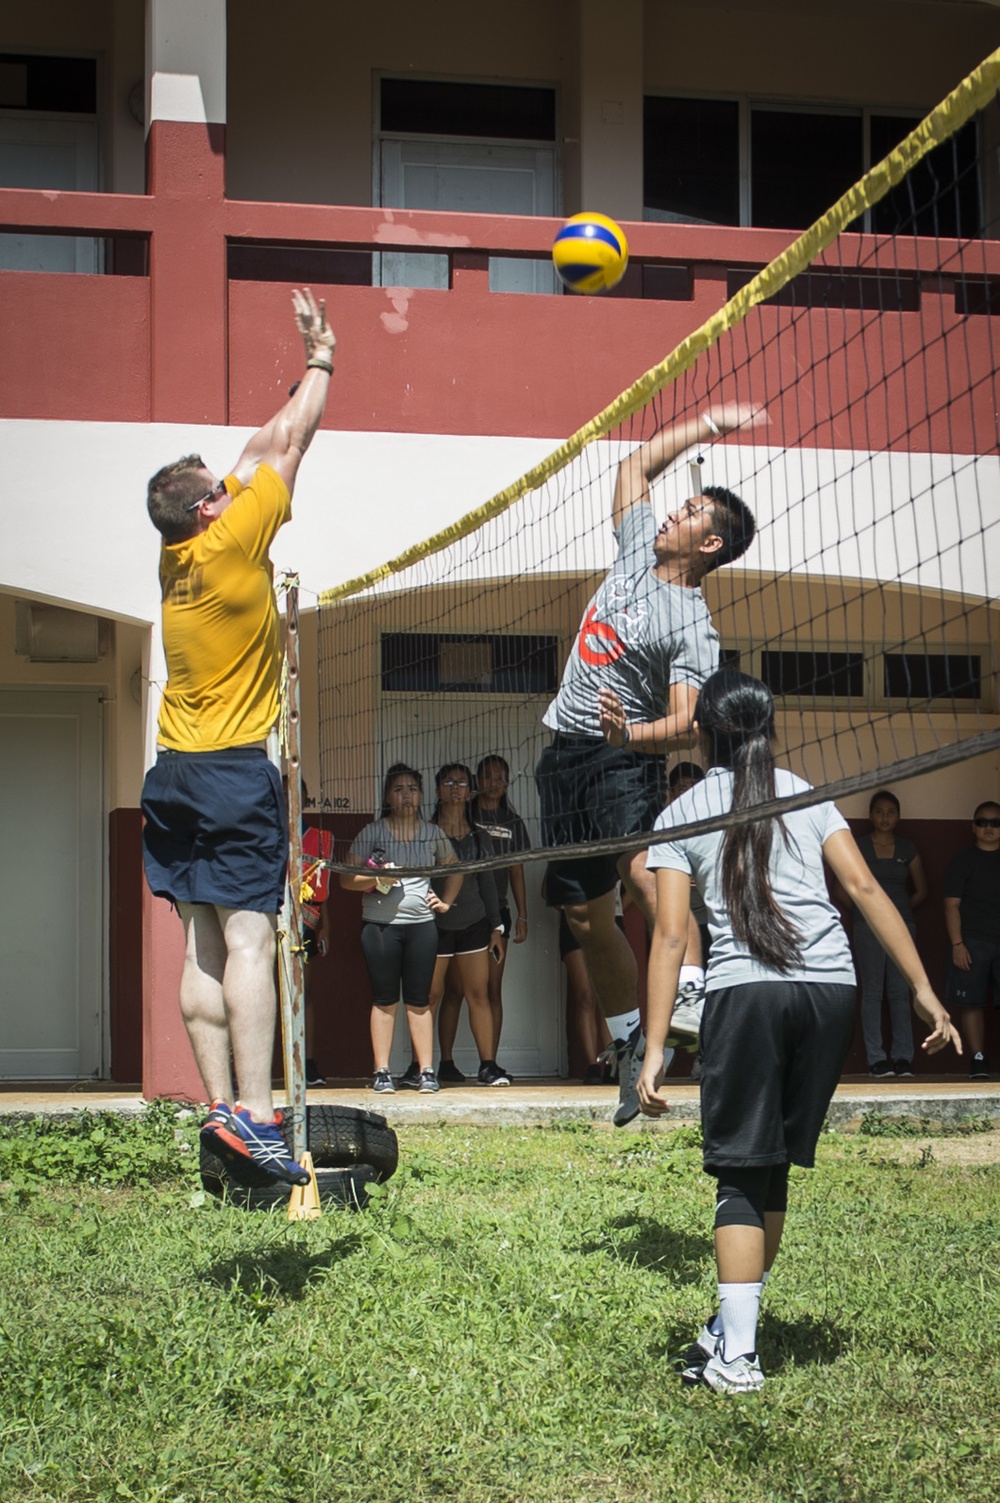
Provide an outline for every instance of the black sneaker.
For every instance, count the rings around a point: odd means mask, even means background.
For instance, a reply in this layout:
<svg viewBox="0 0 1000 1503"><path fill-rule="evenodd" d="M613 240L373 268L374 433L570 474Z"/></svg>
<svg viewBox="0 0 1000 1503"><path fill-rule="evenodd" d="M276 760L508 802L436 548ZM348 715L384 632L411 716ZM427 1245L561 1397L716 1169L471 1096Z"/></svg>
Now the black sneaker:
<svg viewBox="0 0 1000 1503"><path fill-rule="evenodd" d="M887 1077L893 1074L893 1067L886 1058L875 1062L869 1066L869 1075L873 1078L882 1078Z"/></svg>
<svg viewBox="0 0 1000 1503"><path fill-rule="evenodd" d="M914 1074L911 1061L904 1058L897 1058L892 1061L892 1071L896 1078L912 1078Z"/></svg>
<svg viewBox="0 0 1000 1503"><path fill-rule="evenodd" d="M602 1086L604 1083L604 1070L601 1064L595 1063L588 1066L585 1072L582 1083L586 1086Z"/></svg>
<svg viewBox="0 0 1000 1503"><path fill-rule="evenodd" d="M466 1076L458 1069L453 1060L447 1060L441 1059L437 1074L438 1080L443 1084L461 1084L466 1083Z"/></svg>
<svg viewBox="0 0 1000 1503"><path fill-rule="evenodd" d="M417 1063L414 1059L402 1075L398 1077L398 1084L400 1088L419 1090L420 1071Z"/></svg>
<svg viewBox="0 0 1000 1503"><path fill-rule="evenodd" d="M495 1061L483 1061L477 1075L478 1084L486 1086L508 1086L511 1082L510 1077L496 1065Z"/></svg>
<svg viewBox="0 0 1000 1503"><path fill-rule="evenodd" d="M970 1065L970 1079L987 1079L990 1075L989 1063L987 1057L981 1052L977 1052L972 1057Z"/></svg>
<svg viewBox="0 0 1000 1503"><path fill-rule="evenodd" d="M305 1065L306 1084L307 1088L318 1088L326 1085L326 1078L322 1074L317 1062L313 1059L307 1057Z"/></svg>

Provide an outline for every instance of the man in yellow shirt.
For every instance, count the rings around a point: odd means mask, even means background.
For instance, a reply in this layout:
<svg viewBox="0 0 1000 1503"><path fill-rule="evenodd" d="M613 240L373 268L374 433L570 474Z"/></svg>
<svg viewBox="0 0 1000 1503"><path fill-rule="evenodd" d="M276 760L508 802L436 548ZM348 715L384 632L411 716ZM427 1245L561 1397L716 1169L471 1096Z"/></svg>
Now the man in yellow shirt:
<svg viewBox="0 0 1000 1503"><path fill-rule="evenodd" d="M146 777L143 794L145 872L152 892L174 902L184 926L186 946L179 1004L211 1107L200 1136L243 1183L308 1183L308 1174L290 1157L270 1092L276 1008L274 973L276 919L284 890L288 850L287 816L280 775L266 755L265 740L278 715L282 644L268 548L289 515L297 470L320 422L329 388L335 339L324 310L308 290L292 294L296 321L304 342L307 366L304 378L276 416L250 440L231 473L220 481L195 454L163 467L149 482L147 509L163 539L160 564L163 639L168 675L159 717L157 761ZM243 1100L233 1106L233 1062Z"/></svg>

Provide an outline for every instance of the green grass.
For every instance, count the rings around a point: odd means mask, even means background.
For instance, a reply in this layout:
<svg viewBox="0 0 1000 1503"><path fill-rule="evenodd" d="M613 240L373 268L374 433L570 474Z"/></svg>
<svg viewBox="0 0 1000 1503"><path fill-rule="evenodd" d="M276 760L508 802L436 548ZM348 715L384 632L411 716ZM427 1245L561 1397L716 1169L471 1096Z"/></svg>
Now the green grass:
<svg viewBox="0 0 1000 1503"><path fill-rule="evenodd" d="M7 1503L209 1503L425 1503L599 1503L697 1499L701 1503L906 1503L995 1497L1000 1473L997 1379L1000 1372L1000 1148L987 1133L962 1147L993 1164L940 1164L927 1144L826 1135L815 1174L794 1172L786 1247L766 1295L759 1346L768 1381L761 1395L730 1399L681 1388L672 1361L712 1306L711 1193L691 1127L655 1135L580 1129L406 1129L400 1171L365 1214L332 1213L316 1224L238 1212L203 1196L194 1181L194 1125L163 1108L149 1122L17 1128L0 1137L0 1497ZM130 1146L128 1174L117 1176L107 1135ZM61 1137L68 1171L59 1182L53 1149Z"/></svg>

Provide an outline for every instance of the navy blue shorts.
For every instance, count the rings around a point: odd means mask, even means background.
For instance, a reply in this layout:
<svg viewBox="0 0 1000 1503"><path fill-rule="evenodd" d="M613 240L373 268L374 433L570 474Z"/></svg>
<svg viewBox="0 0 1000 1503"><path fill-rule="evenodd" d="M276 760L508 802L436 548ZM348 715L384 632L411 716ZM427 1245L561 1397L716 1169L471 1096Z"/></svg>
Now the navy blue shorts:
<svg viewBox="0 0 1000 1503"><path fill-rule="evenodd" d="M543 843L547 846L576 844L650 831L665 802L663 778L664 758L613 747L603 738L557 733L536 764L536 781L540 800ZM550 863L545 876L546 901L549 906L576 905L600 897L614 888L619 879L616 854L579 857Z"/></svg>
<svg viewBox="0 0 1000 1503"><path fill-rule="evenodd" d="M186 753L161 750L144 783L141 806L144 817L143 849L146 877L152 893L178 903L209 904L243 911L277 913L283 902L288 856L288 823L280 775L261 748L241 747L216 752Z"/></svg>

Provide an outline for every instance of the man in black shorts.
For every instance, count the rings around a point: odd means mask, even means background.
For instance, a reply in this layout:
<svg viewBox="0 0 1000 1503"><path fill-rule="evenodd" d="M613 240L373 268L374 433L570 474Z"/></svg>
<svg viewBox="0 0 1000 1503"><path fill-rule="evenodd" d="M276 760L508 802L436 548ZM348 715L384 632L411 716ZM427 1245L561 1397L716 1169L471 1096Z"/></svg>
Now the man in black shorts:
<svg viewBox="0 0 1000 1503"><path fill-rule="evenodd" d="M556 734L536 767L545 843L554 846L610 839L650 829L664 802L664 753L689 740L694 705L702 682L718 667L718 639L699 587L707 573L743 555L754 537L754 518L740 498L720 487L709 487L679 508L658 529L652 515L650 484L688 449L725 434L768 422L762 409L728 404L659 431L619 466L611 515L618 545L618 559L586 610L557 695L543 719ZM545 876L547 904L562 908L582 948L597 998L606 1017L618 1060L620 1099L614 1123L624 1125L639 1113L636 1083L641 1070L642 1048L635 960L627 940L614 923L614 892L620 876L651 926L655 909L655 884L641 853L600 855L551 863Z"/></svg>
<svg viewBox="0 0 1000 1503"><path fill-rule="evenodd" d="M989 1078L990 1068L985 1052L985 1009L991 986L995 1006L1000 1006L1000 804L990 801L980 804L974 812L972 829L974 844L958 854L948 865L944 878L945 920L951 946L945 998L946 1004L959 1009L959 1023L970 1054L970 1079Z"/></svg>
<svg viewBox="0 0 1000 1503"><path fill-rule="evenodd" d="M321 419L329 388L335 339L321 304L307 291L293 294L296 323L304 343L307 366L304 378L276 416L251 439L230 474L220 481L195 454L166 466L149 481L147 508L163 539L160 562L163 637L168 676L159 715L157 760L143 787L144 863L150 889L175 904L185 929L185 957L180 989L180 1008L211 1107L201 1138L245 1182L308 1183L308 1174L290 1156L270 1092L276 1008L274 977L276 918L284 892L288 851L287 816L279 772L268 759L264 743L278 716L282 643L268 548L288 518L296 473ZM243 1100L234 1104L233 1063Z"/></svg>

